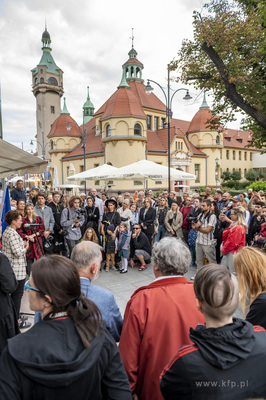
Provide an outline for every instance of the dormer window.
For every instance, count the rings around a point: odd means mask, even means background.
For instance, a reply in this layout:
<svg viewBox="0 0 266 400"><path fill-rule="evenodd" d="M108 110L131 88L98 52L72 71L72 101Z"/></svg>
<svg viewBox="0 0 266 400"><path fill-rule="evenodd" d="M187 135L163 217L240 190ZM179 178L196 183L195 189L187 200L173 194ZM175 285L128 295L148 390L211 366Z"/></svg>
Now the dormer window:
<svg viewBox="0 0 266 400"><path fill-rule="evenodd" d="M108 124L106 128L106 137L110 137L111 135L111 128L109 124Z"/></svg>
<svg viewBox="0 0 266 400"><path fill-rule="evenodd" d="M244 142L243 141L242 139L237 138L236 140L240 143Z"/></svg>
<svg viewBox="0 0 266 400"><path fill-rule="evenodd" d="M141 128L140 124L136 123L138 124L135 124L134 129L134 135L137 136L141 136Z"/></svg>
<svg viewBox="0 0 266 400"><path fill-rule="evenodd" d="M225 137L225 138L229 143L231 141L231 137Z"/></svg>

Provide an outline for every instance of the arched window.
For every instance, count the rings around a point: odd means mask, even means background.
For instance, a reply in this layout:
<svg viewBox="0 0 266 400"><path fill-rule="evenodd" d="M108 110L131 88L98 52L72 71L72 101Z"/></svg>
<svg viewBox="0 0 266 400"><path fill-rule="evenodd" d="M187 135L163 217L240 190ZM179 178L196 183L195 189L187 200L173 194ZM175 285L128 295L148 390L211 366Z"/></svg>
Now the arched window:
<svg viewBox="0 0 266 400"><path fill-rule="evenodd" d="M44 78L42 76L40 79L40 83L44 83Z"/></svg>
<svg viewBox="0 0 266 400"><path fill-rule="evenodd" d="M106 137L110 137L111 135L111 128L109 124L108 124L106 128Z"/></svg>
<svg viewBox="0 0 266 400"><path fill-rule="evenodd" d="M58 84L57 80L53 77L51 77L48 79L48 83L53 85L57 86Z"/></svg>
<svg viewBox="0 0 266 400"><path fill-rule="evenodd" d="M220 137L218 134L216 137L216 144L219 145L220 145Z"/></svg>
<svg viewBox="0 0 266 400"><path fill-rule="evenodd" d="M136 123L138 124L135 124L134 129L134 135L139 136L141 136L141 128L140 124Z"/></svg>
<svg viewBox="0 0 266 400"><path fill-rule="evenodd" d="M36 86L39 82L37 77L35 80L35 84Z"/></svg>

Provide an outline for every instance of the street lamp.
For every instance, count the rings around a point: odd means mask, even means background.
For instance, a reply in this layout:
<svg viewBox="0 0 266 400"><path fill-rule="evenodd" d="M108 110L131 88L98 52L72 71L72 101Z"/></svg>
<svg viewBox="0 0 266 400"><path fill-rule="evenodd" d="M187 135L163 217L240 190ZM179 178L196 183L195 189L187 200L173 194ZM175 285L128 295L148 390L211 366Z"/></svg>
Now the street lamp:
<svg viewBox="0 0 266 400"><path fill-rule="evenodd" d="M218 165L219 159L217 156L215 160L216 166L215 172L216 186L216 191L218 187Z"/></svg>
<svg viewBox="0 0 266 400"><path fill-rule="evenodd" d="M151 82L159 86L163 93L165 97L166 105L167 127L168 127L168 188L169 194L171 189L170 184L170 162L171 164L170 155L170 122L172 115L172 110L171 112L172 105L172 101L174 96L178 91L185 90L186 94L183 99L188 100L192 99L187 89L183 88L177 89L170 97L170 66L168 63L168 67L167 88L167 95L166 93L162 86L158 83L157 82L150 79L147 80L147 84L144 90L145 90L148 95L154 90L151 86L150 83Z"/></svg>
<svg viewBox="0 0 266 400"><path fill-rule="evenodd" d="M34 142L38 143L42 150L42 159L45 160L45 149L48 144L48 141L45 146L44 141L44 132L42 132L42 142L41 144L38 140L34 139L31 140L30 145L34 145L33 141L36 141ZM44 178L45 186L46 188L46 171L44 174ZM55 144L55 143L56 142L52 141L54 147Z"/></svg>
<svg viewBox="0 0 266 400"><path fill-rule="evenodd" d="M83 159L84 157L83 164L84 162L83 170L86 171L86 153L85 149L86 145L86 135L89 128L93 128L96 127L96 134L100 132L99 126L95 124L93 124L89 125L85 130L84 118L84 114L83 116L82 135L82 144L81 148L83 149ZM80 126L75 122L71 121L70 120L67 124L66 128L69 132L71 129L71 124L73 124L77 126L80 130ZM86 179L84 180L85 182L85 196L86 194Z"/></svg>

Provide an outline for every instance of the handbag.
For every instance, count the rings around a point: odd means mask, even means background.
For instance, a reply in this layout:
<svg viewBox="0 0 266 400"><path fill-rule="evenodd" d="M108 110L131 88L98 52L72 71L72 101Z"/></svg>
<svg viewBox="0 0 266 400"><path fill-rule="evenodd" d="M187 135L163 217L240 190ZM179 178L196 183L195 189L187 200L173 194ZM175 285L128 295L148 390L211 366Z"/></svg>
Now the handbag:
<svg viewBox="0 0 266 400"><path fill-rule="evenodd" d="M45 238L44 241L43 246L46 253L53 254L54 247L53 240L53 236L51 235L49 235L46 240Z"/></svg>

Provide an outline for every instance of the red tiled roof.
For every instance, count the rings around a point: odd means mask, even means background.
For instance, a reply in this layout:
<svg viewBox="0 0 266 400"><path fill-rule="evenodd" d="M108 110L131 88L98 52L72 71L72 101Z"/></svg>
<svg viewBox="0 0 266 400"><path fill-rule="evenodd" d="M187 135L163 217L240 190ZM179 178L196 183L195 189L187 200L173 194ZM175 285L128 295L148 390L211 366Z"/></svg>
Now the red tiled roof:
<svg viewBox="0 0 266 400"><path fill-rule="evenodd" d="M139 60L135 59L129 59L122 65L125 65L131 63L136 63L142 65L143 65Z"/></svg>
<svg viewBox="0 0 266 400"><path fill-rule="evenodd" d="M163 111L165 112L166 111L166 107L164 103L157 97L152 93L148 96L144 90L145 86L143 83L135 81L129 81L128 84L130 85L131 89L120 88L95 112L95 115L102 113L106 114L107 105L109 108L110 106L109 102L116 94L117 93L122 90L126 90L130 92L136 96L137 97L139 106ZM123 110L123 107L121 110L117 109L118 114L115 115L127 115L120 112L124 111ZM133 114L136 115L140 115L138 114ZM115 114L111 114L109 115L113 115Z"/></svg>
<svg viewBox="0 0 266 400"><path fill-rule="evenodd" d="M157 132L147 131L147 143L146 147L147 151L152 151L165 152L166 150L166 149L163 145Z"/></svg>
<svg viewBox="0 0 266 400"><path fill-rule="evenodd" d="M103 136L99 135L96 136L96 131L95 126L89 126L94 124L95 122L95 118L93 118L85 125L85 129L89 129L88 130L86 134L86 143L85 152L87 155L92 154L103 152L104 152L104 147L101 140ZM74 157L83 156L84 152L83 153L83 148L81 148L82 144L82 142L76 146L72 151L62 158L66 159L70 157Z"/></svg>
<svg viewBox="0 0 266 400"><path fill-rule="evenodd" d="M137 116L146 117L145 113L143 111L138 99L134 93L130 89L124 88L120 88L112 95L106 103L105 109L101 118L105 118L110 116L131 115Z"/></svg>
<svg viewBox="0 0 266 400"><path fill-rule="evenodd" d="M152 151L167 152L168 146L168 132L167 128L163 129L160 129L156 132L151 131L147 131L147 151ZM173 128L170 129L170 142L171 144L174 139L175 135L180 135L184 137L184 139L187 138L179 129L173 127ZM206 155L202 151L197 149L193 144L189 142L190 147L193 154L194 155ZM174 120L180 122L179 126L181 126L185 129L186 125L190 123L189 122L180 120Z"/></svg>
<svg viewBox="0 0 266 400"><path fill-rule="evenodd" d="M185 135L188 129L190 122L188 121L172 118L171 121L171 127L175 127L177 129L177 133L175 134L183 134Z"/></svg>
<svg viewBox="0 0 266 400"><path fill-rule="evenodd" d="M142 107L144 107L159 110L166 112L166 106L157 96L152 93L148 96L144 89L145 85L141 82L135 81L129 81L128 84L130 85L131 89L135 94L138 98Z"/></svg>
<svg viewBox="0 0 266 400"><path fill-rule="evenodd" d="M232 129L225 129L223 132L223 146L226 147L242 148L246 147L251 139L251 133L247 131L243 131ZM250 147L247 149L258 150L258 149L254 147ZM227 138L230 138L230 141L227 140ZM241 140L242 138L242 142L241 144Z"/></svg>
<svg viewBox="0 0 266 400"><path fill-rule="evenodd" d="M61 114L53 123L51 129L47 137L62 136L81 137L81 131L75 120L69 115L67 114ZM70 123L71 129L67 131L67 125L69 121Z"/></svg>
<svg viewBox="0 0 266 400"><path fill-rule="evenodd" d="M188 128L187 133L193 132L197 131L210 130L207 126L207 120L211 119L213 116L212 112L207 108L202 108L201 110L200 108L193 118Z"/></svg>
<svg viewBox="0 0 266 400"><path fill-rule="evenodd" d="M189 142L191 149L193 153L193 155L202 155L206 156L206 153L205 153L198 149L190 142Z"/></svg>

